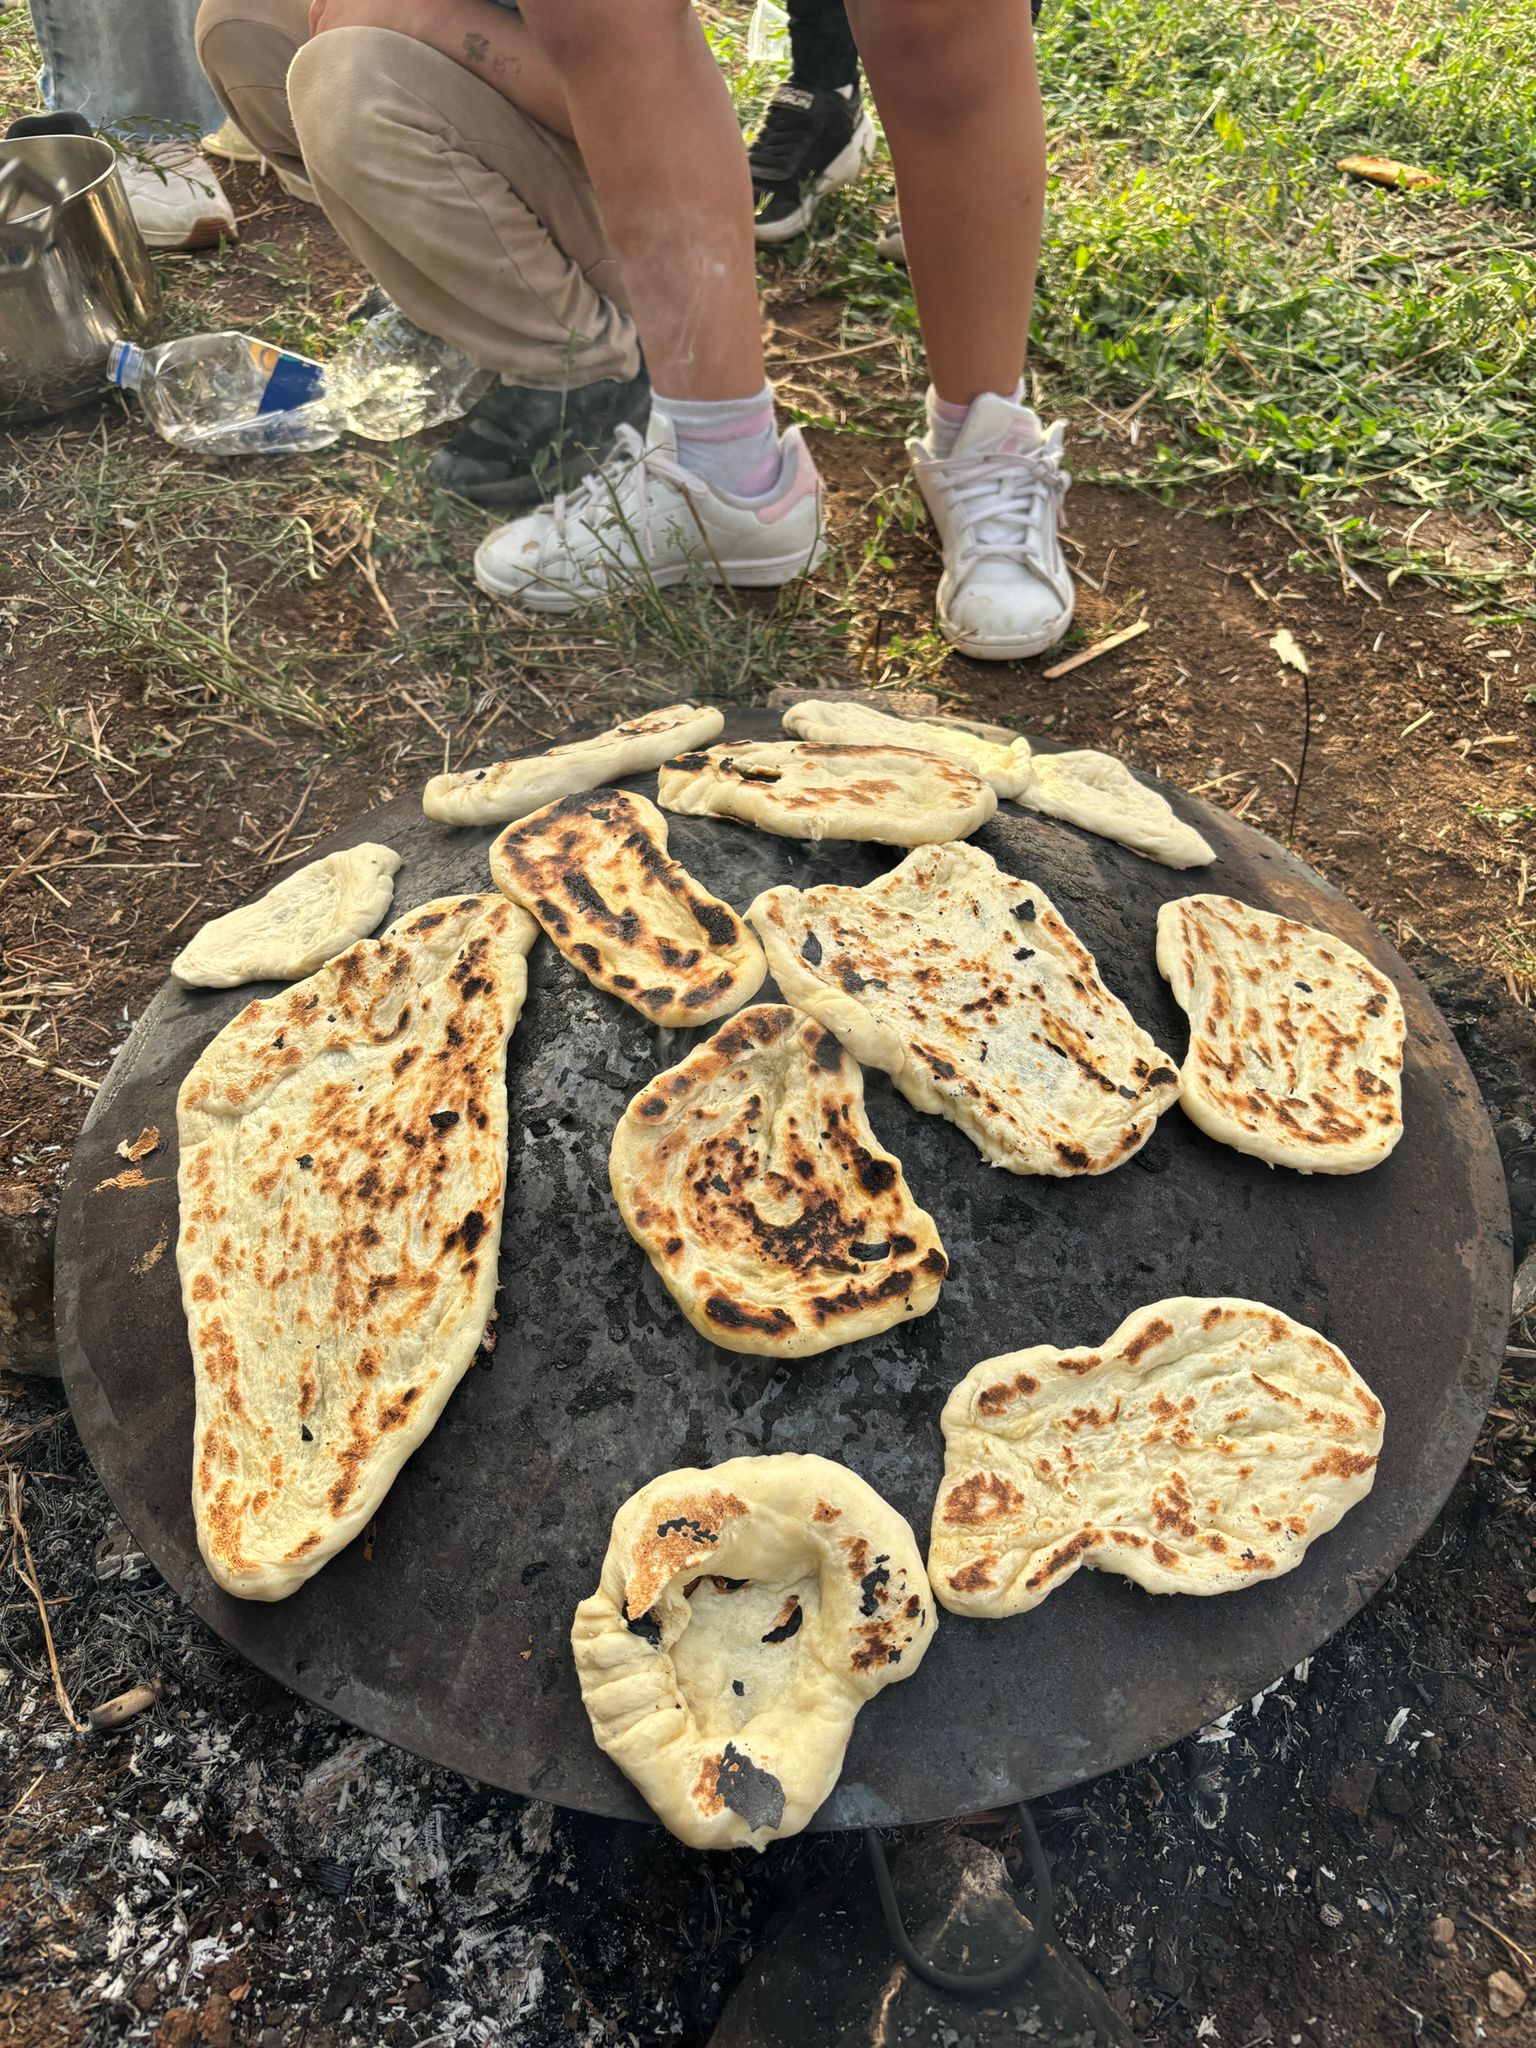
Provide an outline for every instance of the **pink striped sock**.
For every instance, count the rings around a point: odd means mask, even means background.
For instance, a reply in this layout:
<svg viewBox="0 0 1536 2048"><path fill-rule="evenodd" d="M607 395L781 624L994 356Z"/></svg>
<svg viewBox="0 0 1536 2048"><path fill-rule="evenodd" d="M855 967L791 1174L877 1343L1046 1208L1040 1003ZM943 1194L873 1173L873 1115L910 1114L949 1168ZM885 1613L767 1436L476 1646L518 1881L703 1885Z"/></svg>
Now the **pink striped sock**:
<svg viewBox="0 0 1536 2048"><path fill-rule="evenodd" d="M679 463L718 489L734 497L754 499L770 495L779 481L781 460L772 389L766 382L761 391L748 398L722 401L687 401L654 394L653 408L672 423Z"/></svg>
<svg viewBox="0 0 1536 2048"><path fill-rule="evenodd" d="M931 385L926 396L927 431L925 442L932 454L942 460L952 454L956 440L970 413L970 404L956 404L942 399ZM1023 396L1022 379L1012 392L1005 394L1013 403L1021 403Z"/></svg>

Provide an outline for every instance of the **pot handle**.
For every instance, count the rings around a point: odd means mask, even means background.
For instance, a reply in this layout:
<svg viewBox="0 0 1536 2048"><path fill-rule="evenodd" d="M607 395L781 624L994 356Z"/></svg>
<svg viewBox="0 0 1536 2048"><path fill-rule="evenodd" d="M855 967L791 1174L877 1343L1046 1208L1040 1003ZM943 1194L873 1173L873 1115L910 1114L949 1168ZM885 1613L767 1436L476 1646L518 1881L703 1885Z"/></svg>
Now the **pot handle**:
<svg viewBox="0 0 1536 2048"><path fill-rule="evenodd" d="M47 178L20 157L0 165L0 285L26 272L52 245L68 196L67 184Z"/></svg>

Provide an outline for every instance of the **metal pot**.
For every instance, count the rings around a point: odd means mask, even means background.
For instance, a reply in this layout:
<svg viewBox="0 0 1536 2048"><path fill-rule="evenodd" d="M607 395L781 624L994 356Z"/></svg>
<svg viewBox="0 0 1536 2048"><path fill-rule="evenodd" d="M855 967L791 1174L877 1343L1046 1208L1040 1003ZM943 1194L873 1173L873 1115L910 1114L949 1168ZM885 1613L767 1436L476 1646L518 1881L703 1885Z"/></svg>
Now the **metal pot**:
<svg viewBox="0 0 1536 2048"><path fill-rule="evenodd" d="M147 247L132 217L110 146L99 138L65 134L0 140L0 424L13 424L61 413L103 393L107 351L116 338L149 339L157 332L161 306L159 286Z"/></svg>

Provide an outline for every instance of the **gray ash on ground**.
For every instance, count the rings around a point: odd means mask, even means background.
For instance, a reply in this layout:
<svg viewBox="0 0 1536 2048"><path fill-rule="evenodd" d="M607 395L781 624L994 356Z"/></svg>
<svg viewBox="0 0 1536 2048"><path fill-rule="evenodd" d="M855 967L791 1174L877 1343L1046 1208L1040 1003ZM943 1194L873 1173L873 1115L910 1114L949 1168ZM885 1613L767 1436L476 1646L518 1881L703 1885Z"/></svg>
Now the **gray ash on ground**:
<svg viewBox="0 0 1536 2048"><path fill-rule="evenodd" d="M0 1383L0 1442L76 1714L144 1679L164 1679L162 1703L113 1737L76 1736L56 1694L14 1521L0 1634L4 1705L0 1747L0 2043L330 2048L705 2042L743 1967L785 1911L825 1878L866 1883L855 1840L808 1838L757 1856L696 1856L657 1830L601 1822L486 1790L359 1735L256 1674L189 1615L118 1528L54 1390L37 1381ZM1182 1744L1040 1806L1060 1893L1060 1929L1151 2048L1211 2040L1228 2048L1356 2048L1368 2042L1526 2042L1536 1990L1536 1361L1513 1357L1469 1469L1424 1544L1361 1615L1299 1671ZM1480 1074L1516 1191L1517 1252L1529 1242L1530 1105L1536 1101L1536 1030L1487 981L1428 964L1430 979ZM981 1829L1015 1853L1007 1815Z"/></svg>

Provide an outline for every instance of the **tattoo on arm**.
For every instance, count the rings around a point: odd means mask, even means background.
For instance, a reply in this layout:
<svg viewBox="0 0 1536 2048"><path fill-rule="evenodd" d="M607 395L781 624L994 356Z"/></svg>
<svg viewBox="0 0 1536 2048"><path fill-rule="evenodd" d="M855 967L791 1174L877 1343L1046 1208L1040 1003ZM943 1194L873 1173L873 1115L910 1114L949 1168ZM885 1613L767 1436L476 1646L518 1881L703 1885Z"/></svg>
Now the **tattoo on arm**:
<svg viewBox="0 0 1536 2048"><path fill-rule="evenodd" d="M463 46L463 57L466 65L473 67L484 65L488 54L488 39L483 33L473 32L465 35Z"/></svg>

